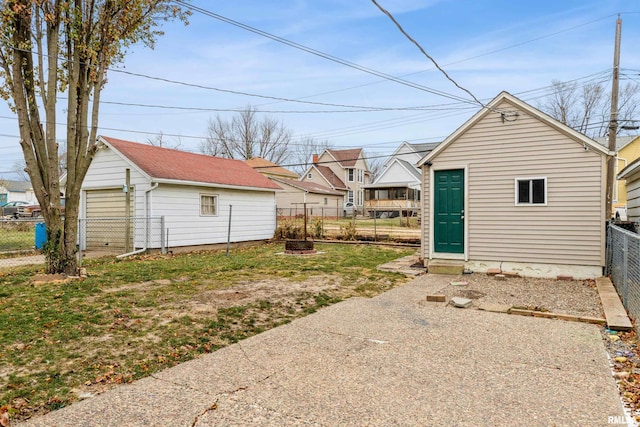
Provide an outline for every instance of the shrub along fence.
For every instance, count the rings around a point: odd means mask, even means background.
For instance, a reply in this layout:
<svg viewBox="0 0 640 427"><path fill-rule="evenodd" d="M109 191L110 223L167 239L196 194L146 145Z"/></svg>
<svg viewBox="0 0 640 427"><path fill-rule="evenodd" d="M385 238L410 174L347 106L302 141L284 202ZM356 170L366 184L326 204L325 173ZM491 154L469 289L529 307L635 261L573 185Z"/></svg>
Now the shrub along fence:
<svg viewBox="0 0 640 427"><path fill-rule="evenodd" d="M307 206L306 211L306 235L311 238L318 239L360 240L371 241L395 241L420 242L420 209L385 209L367 210L363 212L362 209L347 212L343 209ZM302 206L295 208L277 208L277 238L303 238L305 233L305 210Z"/></svg>

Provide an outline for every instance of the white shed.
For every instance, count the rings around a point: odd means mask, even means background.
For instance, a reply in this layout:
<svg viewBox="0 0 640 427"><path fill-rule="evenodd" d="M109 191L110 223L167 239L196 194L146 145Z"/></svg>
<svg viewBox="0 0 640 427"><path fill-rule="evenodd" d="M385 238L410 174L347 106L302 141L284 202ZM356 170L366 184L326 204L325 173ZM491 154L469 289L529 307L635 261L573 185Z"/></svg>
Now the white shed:
<svg viewBox="0 0 640 427"><path fill-rule="evenodd" d="M281 190L275 183L254 170L243 161L220 158L157 147L101 136L99 147L82 186L80 210L81 247L85 249L115 248L119 250L141 250L161 247L162 240L168 247L180 247L226 243L230 224L230 242L258 241L272 238L276 225L275 191ZM165 219L161 225L159 217Z"/></svg>

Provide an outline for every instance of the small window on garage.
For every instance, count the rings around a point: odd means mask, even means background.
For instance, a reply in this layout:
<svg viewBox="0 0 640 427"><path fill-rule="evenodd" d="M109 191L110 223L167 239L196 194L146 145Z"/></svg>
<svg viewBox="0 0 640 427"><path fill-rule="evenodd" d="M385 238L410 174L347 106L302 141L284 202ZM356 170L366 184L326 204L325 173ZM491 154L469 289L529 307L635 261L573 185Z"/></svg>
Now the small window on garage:
<svg viewBox="0 0 640 427"><path fill-rule="evenodd" d="M216 195L200 194L200 212L201 216L217 216L217 206L218 196Z"/></svg>
<svg viewBox="0 0 640 427"><path fill-rule="evenodd" d="M547 181L546 177L537 177L533 178L516 178L516 205L546 205L547 201Z"/></svg>

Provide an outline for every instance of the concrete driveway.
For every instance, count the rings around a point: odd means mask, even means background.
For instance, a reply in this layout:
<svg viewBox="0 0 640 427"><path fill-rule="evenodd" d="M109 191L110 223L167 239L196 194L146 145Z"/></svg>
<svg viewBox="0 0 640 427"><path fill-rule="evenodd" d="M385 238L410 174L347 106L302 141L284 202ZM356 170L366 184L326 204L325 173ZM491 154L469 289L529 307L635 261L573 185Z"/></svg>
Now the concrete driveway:
<svg viewBox="0 0 640 427"><path fill-rule="evenodd" d="M29 426L124 426L307 425L528 426L610 426L623 418L622 408L598 327L592 325L452 308L423 301L429 290L441 288L447 277L426 275L373 299L355 298L327 308L317 313L129 385L123 386L29 422Z"/></svg>

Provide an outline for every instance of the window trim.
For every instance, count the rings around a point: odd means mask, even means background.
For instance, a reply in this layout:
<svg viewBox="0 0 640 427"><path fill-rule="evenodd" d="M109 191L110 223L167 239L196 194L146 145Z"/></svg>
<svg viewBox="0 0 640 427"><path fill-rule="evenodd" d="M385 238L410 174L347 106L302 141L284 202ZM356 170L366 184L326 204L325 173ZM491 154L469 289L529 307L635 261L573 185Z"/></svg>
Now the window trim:
<svg viewBox="0 0 640 427"><path fill-rule="evenodd" d="M311 172L310 171L307 175L307 179L313 179L313 176Z"/></svg>
<svg viewBox="0 0 640 427"><path fill-rule="evenodd" d="M219 216L219 196L218 194L206 193L200 193L199 196L199 213L201 217L215 217ZM211 214L209 214L203 213L203 197L212 197L214 201L214 205L215 213Z"/></svg>
<svg viewBox="0 0 640 427"><path fill-rule="evenodd" d="M354 191L352 190L348 190L347 195L347 203L353 203L355 206L354 197Z"/></svg>
<svg viewBox="0 0 640 427"><path fill-rule="evenodd" d="M347 181L350 182L355 182L356 174L354 168L347 168Z"/></svg>
<svg viewBox="0 0 640 427"><path fill-rule="evenodd" d="M533 177L519 177L515 178L515 206L547 206L548 200L548 181L547 177L537 176ZM533 203L533 187L531 183L535 180L543 180L544 188L544 203ZM530 193L529 196L531 201L527 203L519 203L519 183L522 181L530 181L529 189Z"/></svg>

